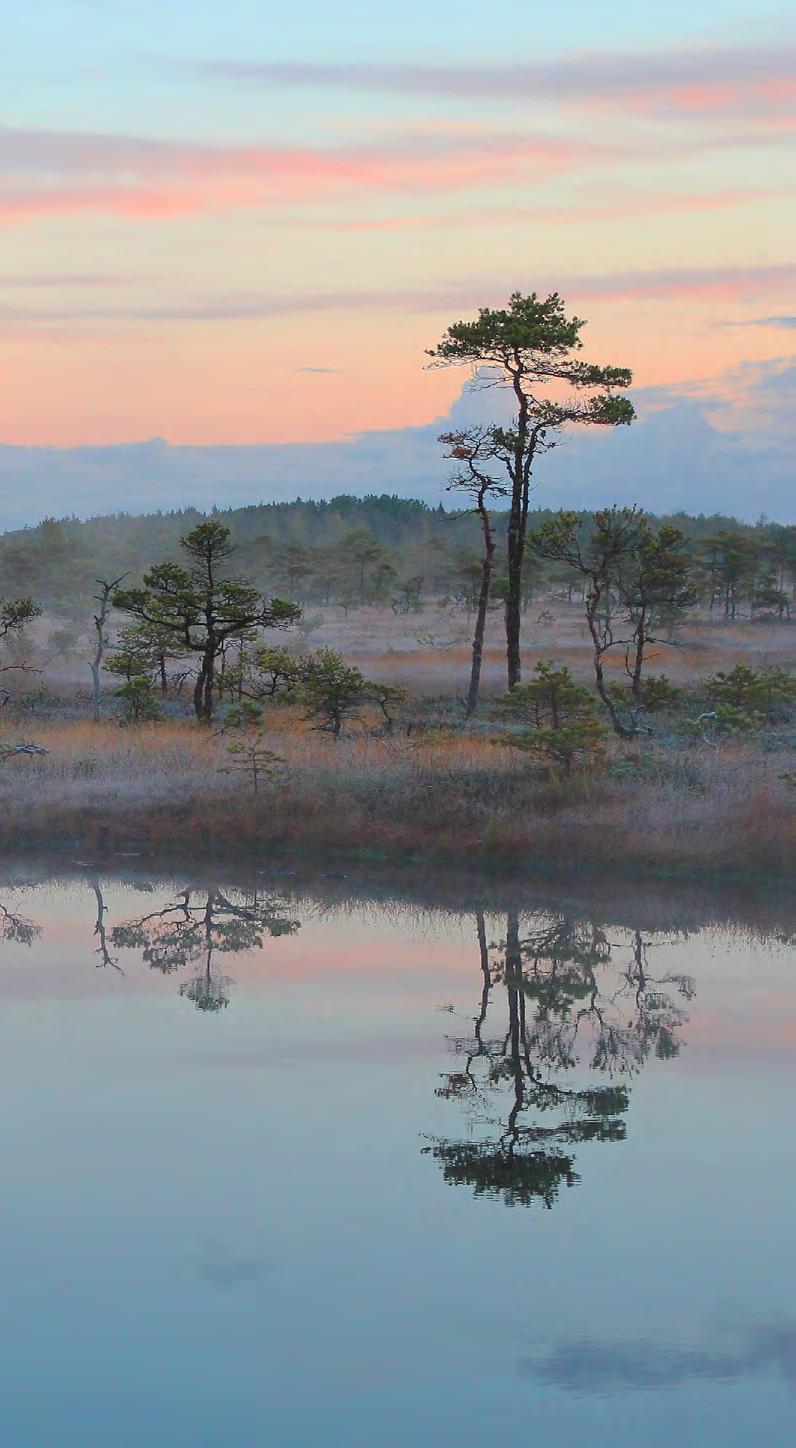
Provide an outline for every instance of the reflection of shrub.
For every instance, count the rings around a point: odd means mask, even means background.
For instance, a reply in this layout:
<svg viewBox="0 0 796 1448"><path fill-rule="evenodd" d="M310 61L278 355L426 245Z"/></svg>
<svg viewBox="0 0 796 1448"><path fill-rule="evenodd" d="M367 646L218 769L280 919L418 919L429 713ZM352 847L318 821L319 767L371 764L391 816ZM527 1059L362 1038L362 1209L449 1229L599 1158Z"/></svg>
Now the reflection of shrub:
<svg viewBox="0 0 796 1448"><path fill-rule="evenodd" d="M520 726L496 741L552 763L564 773L569 773L575 763L590 757L594 759L602 753L604 728L596 716L593 697L588 689L574 680L568 667L541 659L535 666L535 677L531 682L518 685L497 704L498 713L509 722Z"/></svg>

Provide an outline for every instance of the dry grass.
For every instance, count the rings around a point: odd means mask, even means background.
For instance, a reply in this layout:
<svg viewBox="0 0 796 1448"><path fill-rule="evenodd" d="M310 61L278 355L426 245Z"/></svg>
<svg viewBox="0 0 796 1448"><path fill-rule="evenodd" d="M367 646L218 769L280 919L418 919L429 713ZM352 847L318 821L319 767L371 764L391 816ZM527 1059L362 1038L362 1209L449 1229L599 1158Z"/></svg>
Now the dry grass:
<svg viewBox="0 0 796 1448"><path fill-rule="evenodd" d="M118 851L167 857L220 854L259 857L276 850L308 849L375 860L472 863L502 869L622 866L640 871L784 878L792 872L795 794L781 776L796 765L785 751L767 754L758 744L727 744L718 749L646 743L635 762L632 750L612 742L605 771L561 783L531 771L513 752L495 748L478 728L429 741L421 736L380 738L361 729L335 743L312 731L290 710L274 710L269 744L286 762L284 777L254 802L243 779L221 772L229 762L224 739L185 719L136 729L63 720L87 710L87 669L79 660L47 669L38 680L65 698L20 716L13 729L46 745L49 755L10 761L0 771L0 851L53 846L64 852ZM469 626L466 616L428 604L422 613L397 618L388 610L308 609L323 618L304 646L334 645L373 678L406 685L414 697L462 697L469 672ZM685 686L742 660L758 667L792 658L794 631L787 626L716 625L703 618L689 621L676 648L660 648L648 667ZM526 678L537 658L551 656L568 663L577 678L592 683L592 665L580 608L541 600L524 621ZM505 690L504 644L499 612L490 616L482 680L485 701ZM455 718L457 706L445 704L439 716ZM56 620L41 620L42 638ZM621 671L619 653L608 666ZM191 708L187 696L176 707Z"/></svg>
<svg viewBox="0 0 796 1448"><path fill-rule="evenodd" d="M644 745L638 756L615 743L604 771L561 782L532 771L511 751L496 748L483 736L463 734L435 741L352 735L336 743L311 731L297 716L278 710L268 744L285 759L284 777L254 799L244 778L222 772L229 761L224 738L189 723L164 723L128 729L85 722L36 725L36 737L50 752L45 756L8 761L0 774L0 848L6 855L26 849L149 855L160 857L265 855L276 850L323 850L326 856L469 863L521 872L530 868L597 867L697 875L738 874L784 878L790 874L796 841L792 790L781 776L794 760L739 743L712 750Z"/></svg>

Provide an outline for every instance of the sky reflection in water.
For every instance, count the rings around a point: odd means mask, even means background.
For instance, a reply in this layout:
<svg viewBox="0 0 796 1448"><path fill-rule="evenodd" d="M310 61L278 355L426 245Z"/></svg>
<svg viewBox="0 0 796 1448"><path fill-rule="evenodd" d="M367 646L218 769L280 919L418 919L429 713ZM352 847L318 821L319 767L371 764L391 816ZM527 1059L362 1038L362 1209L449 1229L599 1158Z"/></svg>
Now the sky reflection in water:
<svg viewBox="0 0 796 1448"><path fill-rule="evenodd" d="M0 891L3 1001L0 1029L4 1078L0 1426L2 1444L479 1444L519 1431L551 1444L792 1443L796 1409L796 1320L791 1209L796 1182L791 1125L796 999L791 954L781 931L700 930L648 929L614 906L450 913L327 902L216 884L203 888L90 880Z"/></svg>

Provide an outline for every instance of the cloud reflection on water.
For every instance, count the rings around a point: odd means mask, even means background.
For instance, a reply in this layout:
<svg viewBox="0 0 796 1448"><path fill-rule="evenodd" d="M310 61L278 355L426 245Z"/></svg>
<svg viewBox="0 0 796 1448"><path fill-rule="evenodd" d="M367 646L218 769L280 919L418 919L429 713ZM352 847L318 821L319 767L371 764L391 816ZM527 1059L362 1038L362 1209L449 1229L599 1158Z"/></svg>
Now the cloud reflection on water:
<svg viewBox="0 0 796 1448"><path fill-rule="evenodd" d="M608 1394L626 1389L655 1390L682 1386L693 1380L724 1382L768 1371L776 1371L791 1386L796 1385L796 1324L759 1324L748 1330L743 1341L734 1347L670 1345L649 1340L613 1343L587 1339L559 1343L544 1356L522 1358L518 1366L520 1375L574 1392Z"/></svg>

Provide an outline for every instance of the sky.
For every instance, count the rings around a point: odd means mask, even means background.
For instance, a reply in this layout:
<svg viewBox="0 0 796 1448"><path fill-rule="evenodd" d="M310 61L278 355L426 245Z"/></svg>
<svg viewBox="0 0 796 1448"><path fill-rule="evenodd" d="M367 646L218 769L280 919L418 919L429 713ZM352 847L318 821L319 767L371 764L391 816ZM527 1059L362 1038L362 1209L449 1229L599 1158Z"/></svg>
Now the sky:
<svg viewBox="0 0 796 1448"><path fill-rule="evenodd" d="M584 356L633 369L642 418L664 413L683 434L685 476L696 423L709 430L712 464L699 474L705 511L721 505L727 486L720 459L755 455L759 510L781 514L793 425L796 264L793 251L796 28L784 4L647 0L634 8L598 0L502 0L468 8L443 0L278 6L263 0L41 0L6 11L0 73L0 449L103 447L160 437L173 446L311 446L325 466L358 436L410 436L461 407L462 372L427 370L425 353L451 321L519 290L557 290L587 323ZM59 471L35 456L36 510L70 511ZM15 454L0 458L0 484L13 487ZM105 509L128 501L111 479ZM636 442L621 466L644 467ZM582 452L584 482L599 448Z"/></svg>

